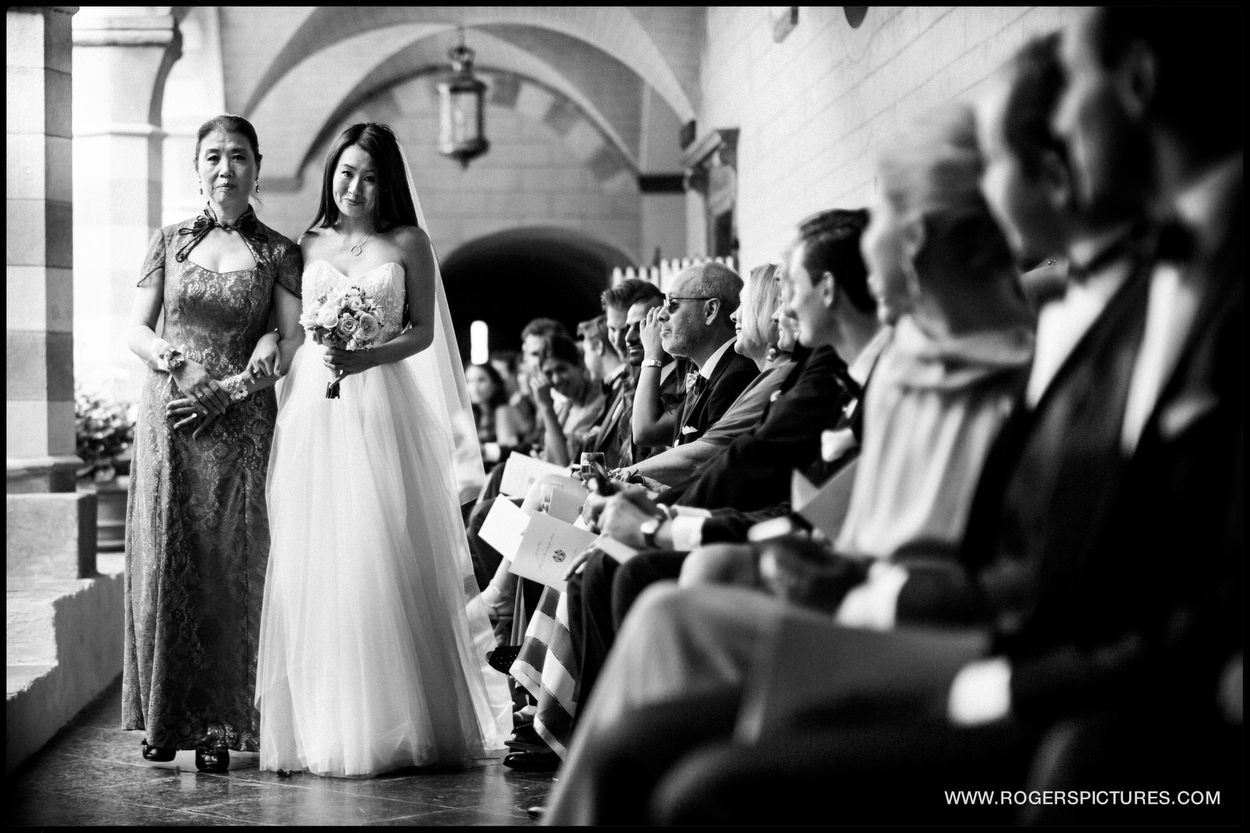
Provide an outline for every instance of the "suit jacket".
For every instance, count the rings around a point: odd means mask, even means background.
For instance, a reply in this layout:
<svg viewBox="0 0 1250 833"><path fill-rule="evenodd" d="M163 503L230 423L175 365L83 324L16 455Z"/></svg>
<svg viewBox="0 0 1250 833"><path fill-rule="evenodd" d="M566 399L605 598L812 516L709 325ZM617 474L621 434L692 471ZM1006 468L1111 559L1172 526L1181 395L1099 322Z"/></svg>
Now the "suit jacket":
<svg viewBox="0 0 1250 833"><path fill-rule="evenodd" d="M804 468L820 458L820 435L836 414L840 414L850 395L841 378L845 364L831 347L823 347L816 350L791 372L792 385L769 405L758 427L739 437L686 481L663 493L658 501L707 508L727 507L744 511L758 510L788 501L792 468Z"/></svg>
<svg viewBox="0 0 1250 833"><path fill-rule="evenodd" d="M970 586L920 573L909 578L898 601L900 622L920 612L928 620L979 604L994 628L995 652L1007 654L1012 664L1012 708L1020 716L1043 716L1109 705L1165 704L1171 710L1212 700L1219 667L1239 642L1243 587L1239 578L1244 551L1244 290L1243 207L1239 187L1223 241L1214 256L1190 267L1201 271L1205 292L1190 337L1131 458L1120 451L1124 409L1147 308L1151 261L1145 258L1066 361L1036 407L1010 423L982 480L965 553L973 573ZM1197 399L1186 421L1172 422L1172 414Z"/></svg>
<svg viewBox="0 0 1250 833"><path fill-rule="evenodd" d="M677 445L687 443L697 439L726 412L750 382L759 374L759 370L753 361L737 353L730 347L720 358L701 391L691 400L688 392L682 415L675 428L673 444Z"/></svg>
<svg viewBox="0 0 1250 833"><path fill-rule="evenodd" d="M622 465L621 459L625 441L630 433L630 421L632 414L632 377L627 367L610 384L607 399L602 417L587 436L583 451L604 453L606 468L615 468Z"/></svg>

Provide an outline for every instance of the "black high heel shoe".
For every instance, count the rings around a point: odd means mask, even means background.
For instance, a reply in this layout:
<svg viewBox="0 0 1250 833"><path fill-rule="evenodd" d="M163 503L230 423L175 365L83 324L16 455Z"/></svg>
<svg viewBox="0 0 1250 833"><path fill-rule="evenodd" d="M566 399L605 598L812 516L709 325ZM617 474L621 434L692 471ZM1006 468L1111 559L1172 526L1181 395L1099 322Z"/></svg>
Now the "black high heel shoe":
<svg viewBox="0 0 1250 833"><path fill-rule="evenodd" d="M226 772L229 764L229 753L227 747L197 747L195 751L195 758L196 766L199 771L219 773Z"/></svg>
<svg viewBox="0 0 1250 833"><path fill-rule="evenodd" d="M150 746L145 738L141 743L141 751L142 757L146 760L156 762L168 762L174 760L176 753L176 749Z"/></svg>

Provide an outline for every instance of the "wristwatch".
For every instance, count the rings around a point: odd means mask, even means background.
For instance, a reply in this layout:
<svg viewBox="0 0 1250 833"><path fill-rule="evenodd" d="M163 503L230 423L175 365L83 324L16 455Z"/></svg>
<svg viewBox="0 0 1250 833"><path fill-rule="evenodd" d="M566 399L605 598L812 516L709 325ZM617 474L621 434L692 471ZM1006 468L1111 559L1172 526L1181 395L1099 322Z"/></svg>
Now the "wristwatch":
<svg viewBox="0 0 1250 833"><path fill-rule="evenodd" d="M663 368L663 362L658 359L644 359L641 364L642 367L648 367Z"/></svg>
<svg viewBox="0 0 1250 833"><path fill-rule="evenodd" d="M639 527L644 543L650 549L657 549L658 545L656 540L656 536L661 526L668 518L666 514L657 514L657 515L642 522Z"/></svg>

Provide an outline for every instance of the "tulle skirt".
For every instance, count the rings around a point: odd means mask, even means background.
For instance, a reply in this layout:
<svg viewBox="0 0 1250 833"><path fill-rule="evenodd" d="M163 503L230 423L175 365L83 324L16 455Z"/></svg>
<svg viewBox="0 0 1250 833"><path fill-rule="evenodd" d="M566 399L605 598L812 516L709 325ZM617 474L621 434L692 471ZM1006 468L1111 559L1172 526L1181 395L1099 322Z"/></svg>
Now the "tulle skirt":
<svg viewBox="0 0 1250 833"><path fill-rule="evenodd" d="M339 776L365 776L407 766L462 764L500 749L511 730L511 702L504 677L486 666L483 655L494 645L490 625L477 594L454 482L451 438L420 395L410 362L390 363L344 379L339 400L324 398L329 372L322 364L323 348L308 342L297 352L291 372L282 383L267 486L271 541L261 624L256 698L260 713L260 767Z"/></svg>

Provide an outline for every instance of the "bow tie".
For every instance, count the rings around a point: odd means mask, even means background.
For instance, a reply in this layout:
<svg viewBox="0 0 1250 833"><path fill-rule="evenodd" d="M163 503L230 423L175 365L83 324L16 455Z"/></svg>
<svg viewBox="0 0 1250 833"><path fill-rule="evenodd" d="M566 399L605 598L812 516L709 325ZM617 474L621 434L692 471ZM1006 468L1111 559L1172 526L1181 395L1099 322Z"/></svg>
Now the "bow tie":
<svg viewBox="0 0 1250 833"><path fill-rule="evenodd" d="M1156 258L1161 261L1182 265L1193 259L1197 250L1197 241L1192 231L1179 220L1174 219L1167 222L1160 228L1156 245Z"/></svg>
<svg viewBox="0 0 1250 833"><path fill-rule="evenodd" d="M187 243L176 253L175 258L178 262L184 262L190 253L214 227L238 233L256 256L256 245L264 241L259 221L250 205L233 224L219 222L211 207L206 207L190 228L179 229L178 236L189 236Z"/></svg>
<svg viewBox="0 0 1250 833"><path fill-rule="evenodd" d="M851 398L857 399L862 396L862 387L850 374L848 368L844 363L833 373Z"/></svg>
<svg viewBox="0 0 1250 833"><path fill-rule="evenodd" d="M1130 254L1132 249L1133 235L1125 234L1109 245L1105 247L1083 264L1069 258L1068 265L1068 278L1079 283L1084 281L1094 274L1103 270L1119 259Z"/></svg>
<svg viewBox="0 0 1250 833"><path fill-rule="evenodd" d="M688 394L692 393L696 396L706 388L707 379L696 371L687 372L686 379L686 390Z"/></svg>

